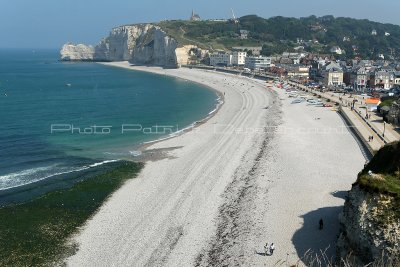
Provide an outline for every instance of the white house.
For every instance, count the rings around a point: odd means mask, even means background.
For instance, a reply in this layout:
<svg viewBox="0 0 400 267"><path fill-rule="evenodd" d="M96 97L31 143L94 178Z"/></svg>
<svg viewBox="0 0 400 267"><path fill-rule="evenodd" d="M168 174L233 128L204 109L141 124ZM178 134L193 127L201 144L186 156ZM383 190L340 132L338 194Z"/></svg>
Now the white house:
<svg viewBox="0 0 400 267"><path fill-rule="evenodd" d="M231 66L232 64L232 55L224 52L215 52L217 53L210 54L210 65L213 66Z"/></svg>
<svg viewBox="0 0 400 267"><path fill-rule="evenodd" d="M341 55L343 52L341 48L337 46L333 46L330 50L331 53L335 53L339 55Z"/></svg>
<svg viewBox="0 0 400 267"><path fill-rule="evenodd" d="M240 30L240 39L248 39L248 37L249 31L245 30Z"/></svg>
<svg viewBox="0 0 400 267"><path fill-rule="evenodd" d="M232 53L232 65L237 66L244 66L247 54L246 52L236 51Z"/></svg>
<svg viewBox="0 0 400 267"><path fill-rule="evenodd" d="M254 70L259 69L264 69L270 67L271 65L272 60L271 57L266 57L260 56L256 57L252 56L250 57L246 57L245 62L245 66L246 68Z"/></svg>

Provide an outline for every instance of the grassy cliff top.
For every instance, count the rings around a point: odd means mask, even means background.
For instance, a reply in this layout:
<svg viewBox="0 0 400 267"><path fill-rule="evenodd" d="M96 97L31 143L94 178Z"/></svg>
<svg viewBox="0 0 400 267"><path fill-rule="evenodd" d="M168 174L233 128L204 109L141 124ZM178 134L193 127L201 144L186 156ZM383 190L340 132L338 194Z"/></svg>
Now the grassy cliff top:
<svg viewBox="0 0 400 267"><path fill-rule="evenodd" d="M365 58L376 58L379 54L390 55L394 48L400 47L400 26L350 18L327 16L320 17L312 16L300 18L294 18L277 16L266 19L253 15L249 15L240 18L238 24L231 21L191 21L177 20L163 21L156 24L178 41L179 45L194 44L202 48L214 50L219 49L229 50L236 46L264 46L263 55L280 54L284 51L294 51L294 48L303 45L306 51L328 53L332 46L338 46L345 50L346 56L350 57L359 55ZM240 30L248 30L248 39L240 39ZM314 40L315 42L304 44L301 40L307 41ZM400 57L396 49L394 56ZM371 33L376 30L376 35Z"/></svg>
<svg viewBox="0 0 400 267"><path fill-rule="evenodd" d="M172 21L163 21L157 24L159 26L170 36L177 40L180 46L189 45L196 45L201 48L211 50L229 50L235 46L262 46L262 41L252 39L244 40L240 40L238 37L239 29L239 25L226 21L194 21L174 20Z"/></svg>
<svg viewBox="0 0 400 267"><path fill-rule="evenodd" d="M396 142L389 144L380 149L360 174L357 180L356 184L359 184L363 188L369 191L389 194L396 197L396 198L400 199L400 142ZM368 174L369 171L372 171L373 175Z"/></svg>

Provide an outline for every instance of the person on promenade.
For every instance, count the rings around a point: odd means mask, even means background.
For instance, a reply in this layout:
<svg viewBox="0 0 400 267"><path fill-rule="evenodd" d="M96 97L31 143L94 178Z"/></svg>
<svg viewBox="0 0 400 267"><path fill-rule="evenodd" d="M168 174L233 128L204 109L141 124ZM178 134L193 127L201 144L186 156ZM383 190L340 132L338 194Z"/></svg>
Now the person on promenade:
<svg viewBox="0 0 400 267"><path fill-rule="evenodd" d="M265 256L269 255L268 254L268 250L269 248L268 244L269 246L268 242L267 242L264 247L265 252Z"/></svg>
<svg viewBox="0 0 400 267"><path fill-rule="evenodd" d="M323 224L323 220L322 217L319 221L319 230L322 230L323 228L324 222Z"/></svg>
<svg viewBox="0 0 400 267"><path fill-rule="evenodd" d="M371 139L372 142L374 138L372 134Z"/></svg>
<svg viewBox="0 0 400 267"><path fill-rule="evenodd" d="M274 242L273 244L272 242L269 251L270 249L270 255L272 256L274 252L275 248Z"/></svg>

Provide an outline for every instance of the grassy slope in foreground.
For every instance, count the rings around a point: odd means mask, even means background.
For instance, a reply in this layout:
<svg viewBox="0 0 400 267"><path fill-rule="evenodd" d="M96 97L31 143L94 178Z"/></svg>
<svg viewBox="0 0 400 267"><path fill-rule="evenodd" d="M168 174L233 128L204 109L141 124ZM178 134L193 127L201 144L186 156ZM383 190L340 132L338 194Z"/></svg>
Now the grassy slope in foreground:
<svg viewBox="0 0 400 267"><path fill-rule="evenodd" d="M378 151L377 153L360 174L356 183L360 185L360 187L369 192L375 192L389 195L394 197L396 201L395 210L400 219L400 142L396 142L387 145ZM367 172L371 170L375 175L370 176Z"/></svg>
<svg viewBox="0 0 400 267"><path fill-rule="evenodd" d="M76 184L71 188L54 191L25 203L7 206L0 209L0 266L43 266L52 265L59 260L72 253L76 249L75 245L67 243L69 237L93 215L107 198L127 180L135 177L141 168L143 164L128 162L123 162L110 171L91 177Z"/></svg>
<svg viewBox="0 0 400 267"><path fill-rule="evenodd" d="M378 151L372 159L360 174L357 182L374 191L392 194L400 198L400 142L396 142L387 145ZM367 174L369 170L376 174L380 174L383 180L378 180Z"/></svg>

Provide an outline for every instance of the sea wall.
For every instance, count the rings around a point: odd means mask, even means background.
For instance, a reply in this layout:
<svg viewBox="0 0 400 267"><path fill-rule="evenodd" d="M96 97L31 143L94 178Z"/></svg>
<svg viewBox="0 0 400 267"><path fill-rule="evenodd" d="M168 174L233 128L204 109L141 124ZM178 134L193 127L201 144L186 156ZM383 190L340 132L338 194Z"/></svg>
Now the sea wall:
<svg viewBox="0 0 400 267"><path fill-rule="evenodd" d="M127 25L114 28L107 37L101 40L99 44L94 47L89 46L68 44L64 45L61 51L61 60L82 60L105 61L129 61L135 64L142 65L150 65L168 67L176 67L183 64L188 64L189 60L189 52L194 46L184 46L180 47L177 41L173 38L169 36L159 27L152 24L138 24L134 25Z"/></svg>
<svg viewBox="0 0 400 267"><path fill-rule="evenodd" d="M387 194L384 194L365 189L356 183L353 186L346 200L343 212L340 216L340 225L341 231L337 245L338 258L348 258L350 254L351 259L359 264L366 264L383 258L400 259L400 220L396 211L396 201L394 197Z"/></svg>

